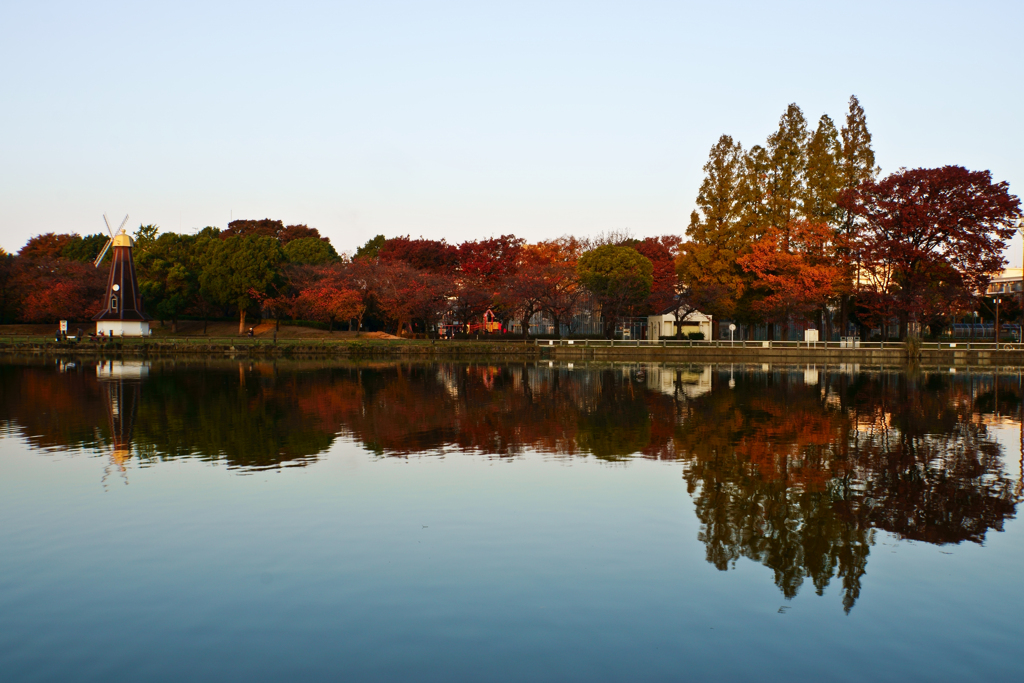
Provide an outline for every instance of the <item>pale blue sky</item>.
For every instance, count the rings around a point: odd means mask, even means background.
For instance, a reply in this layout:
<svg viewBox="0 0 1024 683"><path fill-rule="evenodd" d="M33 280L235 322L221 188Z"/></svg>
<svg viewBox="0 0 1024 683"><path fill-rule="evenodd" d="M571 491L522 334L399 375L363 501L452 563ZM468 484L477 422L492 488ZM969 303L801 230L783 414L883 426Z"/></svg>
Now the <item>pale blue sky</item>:
<svg viewBox="0 0 1024 683"><path fill-rule="evenodd" d="M637 235L684 232L709 148L725 132L750 145L764 141L789 102L797 102L812 123L825 112L841 123L851 92L864 104L882 170L951 164L990 170L1019 194L1024 186L1021 128L1024 2L544 2L112 3L4 2L0 5L0 246L14 252L32 235L47 231L91 233L102 229L102 212L175 231L228 223L229 217L270 218L315 226L347 252L377 233L421 235L458 241L511 232L531 240L628 228ZM1020 266L1020 241L1010 261Z"/></svg>

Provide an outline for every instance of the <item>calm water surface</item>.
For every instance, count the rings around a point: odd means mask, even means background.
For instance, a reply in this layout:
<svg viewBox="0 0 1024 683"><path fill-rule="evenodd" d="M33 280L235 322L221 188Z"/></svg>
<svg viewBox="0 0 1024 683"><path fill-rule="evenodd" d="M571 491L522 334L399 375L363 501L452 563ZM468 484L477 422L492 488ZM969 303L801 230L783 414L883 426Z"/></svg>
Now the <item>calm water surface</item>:
<svg viewBox="0 0 1024 683"><path fill-rule="evenodd" d="M1024 531L1016 515L1021 496L1021 381L1017 374L828 367L532 364L73 363L10 360L0 366L0 676L4 681L357 680L362 681L1017 680L1024 632Z"/></svg>

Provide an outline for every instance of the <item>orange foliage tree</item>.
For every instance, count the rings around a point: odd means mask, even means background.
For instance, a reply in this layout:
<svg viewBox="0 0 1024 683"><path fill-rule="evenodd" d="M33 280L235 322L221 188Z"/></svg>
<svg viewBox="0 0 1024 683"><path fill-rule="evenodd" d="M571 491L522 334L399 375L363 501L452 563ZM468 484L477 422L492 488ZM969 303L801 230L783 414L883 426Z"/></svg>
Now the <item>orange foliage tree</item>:
<svg viewBox="0 0 1024 683"><path fill-rule="evenodd" d="M750 309L769 323L784 323L796 318L806 319L822 310L827 301L839 293L845 272L836 258L834 231L826 224L797 220L790 223L785 230L771 228L753 246L751 253L738 259L739 266L756 278L754 285L760 295L752 300ZM788 326L783 325L784 336Z"/></svg>

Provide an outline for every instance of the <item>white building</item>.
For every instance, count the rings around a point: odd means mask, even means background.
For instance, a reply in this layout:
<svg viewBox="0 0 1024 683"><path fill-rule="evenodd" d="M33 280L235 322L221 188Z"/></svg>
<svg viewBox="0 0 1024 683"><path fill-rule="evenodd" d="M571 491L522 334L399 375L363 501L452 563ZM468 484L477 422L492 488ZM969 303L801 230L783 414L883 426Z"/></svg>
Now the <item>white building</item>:
<svg viewBox="0 0 1024 683"><path fill-rule="evenodd" d="M648 317L648 339L653 341L664 338L675 338L677 331L681 331L683 337L692 332L701 332L706 340L712 339L712 317L695 311L690 313L677 323L676 314L668 313Z"/></svg>

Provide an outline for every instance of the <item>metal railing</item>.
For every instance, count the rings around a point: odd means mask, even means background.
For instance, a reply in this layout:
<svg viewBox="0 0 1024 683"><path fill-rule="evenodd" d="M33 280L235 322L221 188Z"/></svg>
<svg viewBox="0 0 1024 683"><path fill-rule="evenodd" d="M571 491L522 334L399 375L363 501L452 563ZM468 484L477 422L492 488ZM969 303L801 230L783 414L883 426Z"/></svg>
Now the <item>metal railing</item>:
<svg viewBox="0 0 1024 683"><path fill-rule="evenodd" d="M825 341L811 342L794 340L790 341L774 340L769 341L755 340L687 340L667 339L651 340L545 339L532 341L539 346L568 346L590 348L627 348L631 347L648 348L696 348L747 349L752 350L771 349L864 350L904 350L908 343L897 341ZM917 347L922 350L980 351L984 350L1024 351L1024 343L984 341L962 341L919 342Z"/></svg>

